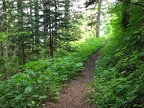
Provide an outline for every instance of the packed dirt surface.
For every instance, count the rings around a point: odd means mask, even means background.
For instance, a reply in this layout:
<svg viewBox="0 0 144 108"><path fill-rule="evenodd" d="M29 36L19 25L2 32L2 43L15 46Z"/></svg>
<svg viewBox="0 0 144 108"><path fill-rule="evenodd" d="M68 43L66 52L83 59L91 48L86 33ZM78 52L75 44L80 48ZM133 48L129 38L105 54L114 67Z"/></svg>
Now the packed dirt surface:
<svg viewBox="0 0 144 108"><path fill-rule="evenodd" d="M55 103L53 102L45 102L45 107L42 108L95 108L95 107L91 105L87 102L86 101L86 96L89 90L89 89L86 85L92 82L94 76L95 66L95 62L97 59L100 53L100 50L97 51L97 52L90 56L90 57L86 62L84 67L82 71L79 75L79 76L76 77L67 83L69 85L61 91L60 96L60 101Z"/></svg>

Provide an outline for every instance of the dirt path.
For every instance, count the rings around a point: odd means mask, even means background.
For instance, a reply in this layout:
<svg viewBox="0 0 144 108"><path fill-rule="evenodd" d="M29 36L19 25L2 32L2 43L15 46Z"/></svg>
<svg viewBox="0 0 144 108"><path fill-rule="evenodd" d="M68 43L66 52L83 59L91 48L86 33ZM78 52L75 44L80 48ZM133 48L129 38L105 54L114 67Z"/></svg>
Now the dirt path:
<svg viewBox="0 0 144 108"><path fill-rule="evenodd" d="M88 87L84 86L88 83L91 83L93 79L95 66L95 62L99 55L100 51L99 49L95 54L91 55L90 57L85 64L85 65L82 71L79 76L76 77L69 82L68 81L68 86L62 90L61 94L60 95L60 101L56 103L48 102L44 103L47 105L43 108L94 108L94 106L92 106L88 103L86 101L86 95L88 91Z"/></svg>

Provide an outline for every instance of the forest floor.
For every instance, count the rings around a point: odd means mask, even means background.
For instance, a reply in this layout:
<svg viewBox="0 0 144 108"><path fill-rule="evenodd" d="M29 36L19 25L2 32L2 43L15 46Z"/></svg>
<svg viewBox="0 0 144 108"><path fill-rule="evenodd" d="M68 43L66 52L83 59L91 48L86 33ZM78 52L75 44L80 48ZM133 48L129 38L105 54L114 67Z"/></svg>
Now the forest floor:
<svg viewBox="0 0 144 108"><path fill-rule="evenodd" d="M89 89L91 89L87 86L86 85L92 82L94 76L95 66L96 66L95 61L97 60L100 53L100 50L97 51L97 52L90 56L88 60L86 62L83 69L82 68L82 72L80 72L80 74L73 79L68 82L67 83L68 86L63 89L62 90L60 93L60 100L57 102L45 102L45 106L43 107L39 107L42 108L93 108L95 107L89 104L91 103L86 102L86 97L89 92Z"/></svg>

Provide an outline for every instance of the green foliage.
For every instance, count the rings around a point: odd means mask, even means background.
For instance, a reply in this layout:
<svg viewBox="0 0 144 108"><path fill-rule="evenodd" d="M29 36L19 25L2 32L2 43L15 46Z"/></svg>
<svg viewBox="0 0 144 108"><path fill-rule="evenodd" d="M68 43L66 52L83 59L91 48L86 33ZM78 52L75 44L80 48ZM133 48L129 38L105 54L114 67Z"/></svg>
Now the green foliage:
<svg viewBox="0 0 144 108"><path fill-rule="evenodd" d="M58 96L60 89L66 85L62 83L79 74L79 71L82 69L84 61L94 52L98 50L104 43L104 38L95 38L97 39L92 38L94 39L89 39L84 43L83 43L76 48L75 52L71 53L68 53L68 55L62 56L45 60L42 60L30 62L25 64L25 67L23 72L14 75L9 79L5 81L1 81L0 84L0 107L5 108L24 108L31 107L35 108L37 107L46 99L53 101L57 101L59 98Z"/></svg>
<svg viewBox="0 0 144 108"><path fill-rule="evenodd" d="M82 37L82 32L81 27L82 25L80 21L78 21L78 20L77 18L75 23L75 21L73 21L68 24L67 25L66 29L65 27L61 29L60 30L60 36L55 40L56 42L55 41L55 46L57 50L66 50L70 51L73 50L71 44L69 43L74 42L80 40ZM80 20L80 18L78 19Z"/></svg>
<svg viewBox="0 0 144 108"><path fill-rule="evenodd" d="M0 32L0 42L2 42L6 36L7 35L3 32Z"/></svg>
<svg viewBox="0 0 144 108"><path fill-rule="evenodd" d="M56 52L62 50L71 50L71 46L69 42L77 40L81 38L81 31L80 27L81 25L78 20L79 18L80 17L74 18L73 14L69 14L71 13L69 9L72 5L71 6L71 1L67 0L68 1L62 0L61 4L58 2L59 0L52 1L48 1L51 3L45 3L45 0L36 0L26 1L20 0L16 1L6 0L2 0L4 1L0 1L0 8L1 12L0 23L0 64L5 66L0 66L0 73L3 79L6 79L14 74L19 72L19 71L18 67L28 62L52 56L52 52ZM8 76L5 71L6 69L8 73ZM47 8L45 7L49 7L49 9ZM40 9L43 8L42 10ZM7 53L7 58L6 56Z"/></svg>
<svg viewBox="0 0 144 108"><path fill-rule="evenodd" d="M122 107L127 106L128 108L133 107L140 107L140 108L144 106L143 102L144 102L143 98L142 98L144 93L143 91L144 83L143 85L144 78L143 80L144 75L142 70L144 69L144 66L142 62L139 58L143 57L140 55L144 52L140 53L134 51L130 52L129 50L129 54L124 54L124 52L117 52L114 56L109 54L102 56L101 60L98 61L96 70L95 79L93 85L93 89L92 102L99 106L100 107L104 108L111 107L109 108ZM104 48L103 52L104 52L108 49L105 50Z"/></svg>
<svg viewBox="0 0 144 108"><path fill-rule="evenodd" d="M86 39L86 42L83 44L77 47L76 50L77 51L79 55L76 55L82 57L84 61L85 60L87 59L87 56L89 56L97 50L94 49L97 49L103 46L104 41L104 37L100 37L102 38L97 39L99 38L92 38L88 39L90 38Z"/></svg>
<svg viewBox="0 0 144 108"><path fill-rule="evenodd" d="M111 30L110 24L106 23L105 25L104 34L107 35L110 33L110 28Z"/></svg>
<svg viewBox="0 0 144 108"><path fill-rule="evenodd" d="M144 57L144 51L143 47L144 39L143 40L144 34L143 35L144 29L142 29L142 24L140 24L144 22L143 11L142 13L143 9L140 7L136 7L132 6L130 8L130 16L129 23L126 30L122 30L121 26L118 22L120 21L121 17L116 17L112 19L113 23L112 27L113 33L111 34L113 37L109 39L109 41L108 45L104 47L102 51L101 58L97 63L96 71L92 88L92 94L90 100L93 103L97 105L97 107L102 108L143 108L144 106L144 98L143 100L144 92L144 71L143 73L144 67L144 63L143 65ZM116 10L115 15L119 15L121 14L117 11ZM119 4L117 8L121 9L120 5ZM135 12L139 13L136 17Z"/></svg>

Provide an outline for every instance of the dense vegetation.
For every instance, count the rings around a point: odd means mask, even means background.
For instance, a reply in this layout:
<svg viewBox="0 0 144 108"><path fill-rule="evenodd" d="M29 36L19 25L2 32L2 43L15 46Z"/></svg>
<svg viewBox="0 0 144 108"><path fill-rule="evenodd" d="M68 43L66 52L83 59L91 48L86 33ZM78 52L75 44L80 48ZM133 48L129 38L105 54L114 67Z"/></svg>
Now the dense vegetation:
<svg viewBox="0 0 144 108"><path fill-rule="evenodd" d="M0 0L0 107L5 108L24 108L31 107L35 108L42 104L45 100L54 101L59 101L59 91L66 86L64 82L78 75L85 61L92 53L96 52L99 48L103 47L100 58L97 62L96 70L93 83L91 87L92 92L91 96L88 100L92 103L101 108L144 108L144 71L144 15L144 4L143 0L117 0L117 2L112 5L108 5L109 1L105 4L107 9L109 8L107 16L103 6L104 0L86 0L86 8L95 3L97 8L89 8L91 9L88 13L76 11L74 10L72 1L68 0ZM108 36L108 43L103 48L104 42L104 38L99 37L101 28L100 25L105 25L104 33ZM101 15L105 15L106 19L101 22L100 17ZM95 34L99 38L95 38Z"/></svg>
<svg viewBox="0 0 144 108"><path fill-rule="evenodd" d="M76 48L74 52L70 53L67 52L66 54L58 57L44 60L40 60L32 62L26 63L25 66L24 71L14 75L8 80L4 81L1 81L0 94L1 98L0 99L0 106L4 108L8 108L12 107L17 108L23 108L28 106L31 107L35 107L42 103L45 99L53 100L54 101L58 100L59 96L58 98L59 90L64 86L63 82L79 74L78 72L82 69L83 65L83 62L93 53L101 47L103 46L104 42L104 38L98 38L100 39L93 38L89 38L91 39L86 40L86 42L81 44L77 47Z"/></svg>
<svg viewBox="0 0 144 108"><path fill-rule="evenodd" d="M144 40L144 29L143 25L144 21L144 2L141 0L134 0L136 1L131 0L132 3L128 2L129 0L123 0L126 2L119 2L117 5L112 7L110 11L112 13L112 17L110 25L111 27L111 33L109 34L109 38L108 43L103 49L101 54L101 58L97 63L95 77L94 79L92 92L93 92L91 99L92 103L96 104L99 108L143 108L144 106L144 97L143 99L144 93Z"/></svg>
<svg viewBox="0 0 144 108"><path fill-rule="evenodd" d="M66 86L64 82L77 75L78 75L83 66L84 61L93 53L97 50L103 45L104 41L103 37L98 39L90 37L89 30L85 29L81 29L84 24L82 22L87 18L78 11L72 10L72 3L68 0L12 0L0 0L0 64L0 108L16 108L37 107L45 101L43 100L55 101L59 99L58 94L62 87ZM87 31L84 36L83 31Z"/></svg>
<svg viewBox="0 0 144 108"><path fill-rule="evenodd" d="M43 58L45 58L54 57L57 52L57 51L66 50L71 50L70 42L73 41L77 40L81 38L81 30L79 26L80 25L82 25L76 20L79 19L79 15L76 16L77 19L74 19L75 13L75 11L72 11L70 8L72 4L69 0L53 0L55 1L49 0L0 0L0 65L2 65L0 68L0 77L3 79L8 79L13 75L17 73L22 70L22 67L25 63Z"/></svg>

